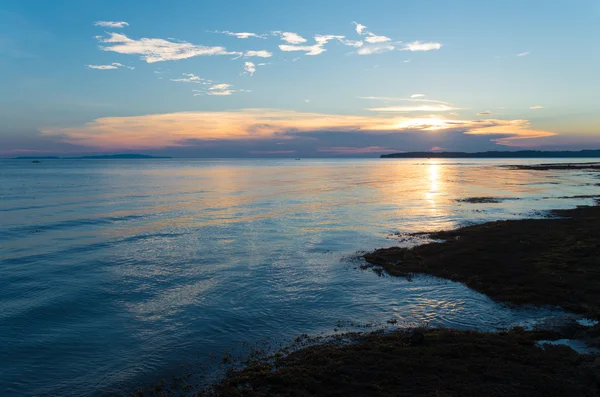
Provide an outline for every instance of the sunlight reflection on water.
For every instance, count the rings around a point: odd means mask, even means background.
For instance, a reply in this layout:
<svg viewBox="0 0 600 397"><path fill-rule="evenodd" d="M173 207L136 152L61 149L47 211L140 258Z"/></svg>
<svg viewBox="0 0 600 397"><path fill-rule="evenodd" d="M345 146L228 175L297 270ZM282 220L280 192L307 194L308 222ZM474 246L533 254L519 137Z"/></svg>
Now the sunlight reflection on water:
<svg viewBox="0 0 600 397"><path fill-rule="evenodd" d="M532 325L561 312L526 308L512 311L456 283L420 276L411 282L358 270L360 263L355 251L393 245L407 233L445 229L489 220L539 216L539 210L570 207L592 201L558 198L564 196L597 194L596 175L585 172L540 172L491 167L495 161L399 160L228 160L44 161L40 164L1 160L0 191L1 242L0 381L2 395L76 395L100 393L160 376L184 362L205 360L208 353L273 336L285 342L302 333L331 332L339 321L382 324L395 317L401 325L423 323L446 326L489 330L516 325ZM456 200L471 197L497 197L500 203L468 204ZM522 163L528 160L502 162Z"/></svg>

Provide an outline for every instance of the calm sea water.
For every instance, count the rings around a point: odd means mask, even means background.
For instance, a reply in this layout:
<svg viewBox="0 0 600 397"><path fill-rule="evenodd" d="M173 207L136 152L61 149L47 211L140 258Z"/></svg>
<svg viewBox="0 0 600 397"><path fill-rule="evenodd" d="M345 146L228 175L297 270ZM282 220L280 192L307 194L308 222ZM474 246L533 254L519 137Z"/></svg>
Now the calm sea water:
<svg viewBox="0 0 600 397"><path fill-rule="evenodd" d="M374 160L46 160L37 165L27 161L0 160L0 396L98 395L130 392L135 386L176 372L182 362L206 363L208 354L270 337L285 342L302 333L331 333L338 323L382 324L395 317L401 325L418 323L485 330L518 325L530 325L564 314L557 310L509 309L458 284L429 277L417 277L411 282L358 269L357 251L415 242L390 234L445 229L489 220L541 216L546 209L571 207L592 201L560 197L598 193L598 179L588 172L524 171L495 167L498 161L478 160ZM503 197L501 204L465 204L455 200L475 196ZM544 162L539 160L502 160L501 164Z"/></svg>

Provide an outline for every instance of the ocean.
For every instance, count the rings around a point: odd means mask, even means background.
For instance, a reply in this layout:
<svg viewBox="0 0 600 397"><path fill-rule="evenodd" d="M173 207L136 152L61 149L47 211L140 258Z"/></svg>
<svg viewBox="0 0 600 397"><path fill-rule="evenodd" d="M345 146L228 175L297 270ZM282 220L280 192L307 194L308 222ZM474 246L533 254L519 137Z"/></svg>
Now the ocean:
<svg viewBox="0 0 600 397"><path fill-rule="evenodd" d="M508 308L459 284L427 276L406 279L381 276L370 270L360 270L362 252L393 245L411 246L428 240L408 234L446 229L493 220L546 216L548 210L592 203L592 199L578 196L598 194L598 178L589 172L515 170L497 165L566 162L570 159L466 160L389 159L279 160L154 159L150 160L44 160L38 164L25 160L0 160L0 396L67 396L126 395L140 386L178 373L183 365L193 369L211 362L209 355L268 339L286 344L302 333L315 335L384 326L394 318L399 326L426 325L490 331L518 325L531 326L569 315L555 308ZM495 197L497 203L468 203L459 200L472 197Z"/></svg>

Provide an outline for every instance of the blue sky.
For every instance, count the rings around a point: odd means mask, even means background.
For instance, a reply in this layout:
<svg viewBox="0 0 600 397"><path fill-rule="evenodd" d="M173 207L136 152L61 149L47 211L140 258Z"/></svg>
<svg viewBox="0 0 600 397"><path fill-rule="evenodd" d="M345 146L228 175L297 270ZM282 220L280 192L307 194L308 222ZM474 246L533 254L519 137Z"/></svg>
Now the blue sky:
<svg viewBox="0 0 600 397"><path fill-rule="evenodd" d="M392 151L433 150L514 150L524 148L555 149L600 148L600 50L596 42L600 34L600 3L596 1L372 1L251 1L57 1L4 0L0 6L0 156L43 154L137 152L199 157L378 155Z"/></svg>

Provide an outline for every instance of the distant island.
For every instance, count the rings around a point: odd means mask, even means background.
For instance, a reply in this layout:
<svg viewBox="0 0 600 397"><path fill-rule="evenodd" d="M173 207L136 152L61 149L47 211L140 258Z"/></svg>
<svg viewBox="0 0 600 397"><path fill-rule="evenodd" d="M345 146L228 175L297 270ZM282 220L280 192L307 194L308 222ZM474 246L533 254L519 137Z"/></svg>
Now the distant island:
<svg viewBox="0 0 600 397"><path fill-rule="evenodd" d="M600 150L563 151L548 151L525 150L521 151L498 151L476 152L472 153L464 152L411 152L387 154L381 155L380 158L589 158L600 157Z"/></svg>
<svg viewBox="0 0 600 397"><path fill-rule="evenodd" d="M90 156L68 157L46 156L42 157L32 156L20 157L16 157L13 159L22 160L37 160L60 159L168 159L172 157L155 156L138 154L116 154L114 155L100 155Z"/></svg>

